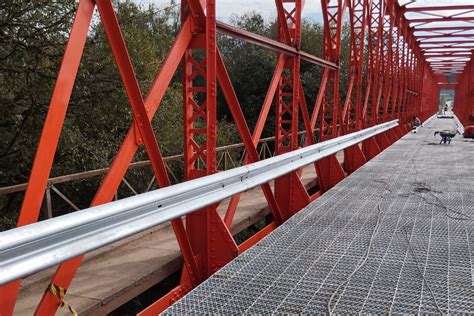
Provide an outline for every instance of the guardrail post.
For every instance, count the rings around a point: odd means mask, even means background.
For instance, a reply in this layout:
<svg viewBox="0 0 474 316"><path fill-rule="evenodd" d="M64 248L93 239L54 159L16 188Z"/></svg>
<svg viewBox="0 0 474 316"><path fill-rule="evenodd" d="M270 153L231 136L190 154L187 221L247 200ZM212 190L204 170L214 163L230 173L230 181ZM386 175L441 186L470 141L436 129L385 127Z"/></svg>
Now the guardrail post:
<svg viewBox="0 0 474 316"><path fill-rule="evenodd" d="M43 204L42 211L45 217L45 218L49 219L53 217L52 205L51 196L51 186L49 183L48 185L45 192L45 198L43 202Z"/></svg>

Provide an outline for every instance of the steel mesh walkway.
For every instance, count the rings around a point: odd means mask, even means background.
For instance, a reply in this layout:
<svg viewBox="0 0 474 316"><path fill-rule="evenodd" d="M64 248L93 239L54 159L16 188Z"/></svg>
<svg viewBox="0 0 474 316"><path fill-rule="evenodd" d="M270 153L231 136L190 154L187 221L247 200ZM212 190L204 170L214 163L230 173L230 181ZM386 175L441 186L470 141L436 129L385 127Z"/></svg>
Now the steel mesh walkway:
<svg viewBox="0 0 474 316"><path fill-rule="evenodd" d="M437 145L439 139L433 136L434 131L455 125L451 119L433 119L417 133L407 135L296 215L255 246L229 264L170 308L165 313L285 314L302 313L401 313L474 313L474 175L474 142L456 136L450 145Z"/></svg>

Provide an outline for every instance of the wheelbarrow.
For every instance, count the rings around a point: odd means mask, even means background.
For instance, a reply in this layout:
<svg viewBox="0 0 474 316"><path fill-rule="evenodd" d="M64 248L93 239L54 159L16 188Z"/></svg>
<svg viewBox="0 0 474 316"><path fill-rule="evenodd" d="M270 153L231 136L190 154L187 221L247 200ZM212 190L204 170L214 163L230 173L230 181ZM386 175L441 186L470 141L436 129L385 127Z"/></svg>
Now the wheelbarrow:
<svg viewBox="0 0 474 316"><path fill-rule="evenodd" d="M446 144L450 144L451 140L460 132L456 131L456 132L451 131L446 130L442 131L436 131L434 134L435 137L438 133L441 137L440 145L442 143Z"/></svg>

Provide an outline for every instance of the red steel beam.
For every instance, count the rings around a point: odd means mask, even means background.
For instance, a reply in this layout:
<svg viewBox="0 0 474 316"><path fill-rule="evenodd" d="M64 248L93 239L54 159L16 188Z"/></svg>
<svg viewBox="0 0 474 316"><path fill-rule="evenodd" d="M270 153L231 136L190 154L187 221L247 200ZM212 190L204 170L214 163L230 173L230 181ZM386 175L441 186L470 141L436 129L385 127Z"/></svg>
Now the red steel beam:
<svg viewBox="0 0 474 316"><path fill-rule="evenodd" d="M369 6L371 1L365 0L348 0L349 18L349 22L351 34L349 72L349 81L346 98L343 106L342 116L345 127L345 132L362 129L362 84L363 76L364 56L365 36L366 32Z"/></svg>
<svg viewBox="0 0 474 316"><path fill-rule="evenodd" d="M19 217L17 222L17 226L21 226L33 223L38 220L39 214L47 183L53 163L54 157L61 133L74 83L79 66L86 41L90 23L95 5L93 1L84 0L79 3L72 26L69 38L53 91L46 118L37 149L27 187L21 208ZM20 287L21 279L0 287L0 315L12 315L16 299Z"/></svg>
<svg viewBox="0 0 474 316"><path fill-rule="evenodd" d="M448 52L445 54L438 52L424 52L424 56L428 59L432 58L436 58L437 61L445 60L452 61L467 61L466 59L472 56L472 54L453 54L453 52Z"/></svg>
<svg viewBox="0 0 474 316"><path fill-rule="evenodd" d="M416 32L420 31L428 32L447 31L457 31L455 30L461 31L465 31L474 30L474 26L440 26L438 27L414 27L414 31Z"/></svg>
<svg viewBox="0 0 474 316"><path fill-rule="evenodd" d="M466 52L470 50L468 49L474 48L474 45L470 45L468 46L461 47L455 46L443 46L425 47L421 47L422 51L436 52L437 50L439 51L443 50L444 51L448 51L459 52Z"/></svg>
<svg viewBox="0 0 474 316"><path fill-rule="evenodd" d="M458 10L474 10L474 5L454 5L452 6L440 6L420 7L407 7L403 8L403 11L408 12L414 12L433 11L437 11Z"/></svg>
<svg viewBox="0 0 474 316"><path fill-rule="evenodd" d="M301 59L314 64L333 69L337 69L338 65L337 64L302 51L296 49L296 48L281 42L276 41L268 38L248 31L242 30L238 28L223 22L217 21L216 24L218 33L240 39L253 44L273 50L277 52L283 53L290 56L300 56Z"/></svg>
<svg viewBox="0 0 474 316"><path fill-rule="evenodd" d="M470 43L474 43L474 37L472 40L468 39L462 40L451 40L433 41L424 41L418 40L419 44L455 44Z"/></svg>
<svg viewBox="0 0 474 316"><path fill-rule="evenodd" d="M462 65L462 66L466 65L466 62L456 62L452 63L448 62L437 62L435 63L430 63L431 66L446 65Z"/></svg>
<svg viewBox="0 0 474 316"><path fill-rule="evenodd" d="M299 146L298 141L300 100L305 97L300 84L300 56L295 56L288 59L284 65L284 69L280 76L275 101L275 154L282 154L297 149ZM274 180L274 190L276 198L282 214L285 220L295 214L296 212L309 203L309 196L301 181L297 172L292 172ZM301 17L303 5L302 0L276 0L278 35L280 42L285 43L299 50L301 46L301 28L302 22Z"/></svg>
<svg viewBox="0 0 474 316"><path fill-rule="evenodd" d="M376 108L379 101L378 98L379 93L380 81L378 78L381 68L380 60L382 59L381 50L383 20L385 13L386 7L382 1L372 1L369 7L368 16L367 57L365 95L363 107L362 111L364 128L365 127L374 125L377 119ZM375 152L370 152L366 141L363 145L364 152L367 157L373 157Z"/></svg>
<svg viewBox="0 0 474 316"><path fill-rule="evenodd" d="M425 23L444 22L460 22L458 21L465 22L474 21L474 17L440 17L438 18L421 18L407 19L409 23Z"/></svg>
<svg viewBox="0 0 474 316"><path fill-rule="evenodd" d="M441 65L432 65L430 66L434 69L435 68L462 68L466 65L448 65L450 64L444 65L445 64Z"/></svg>
<svg viewBox="0 0 474 316"><path fill-rule="evenodd" d="M416 38L419 39L424 39L441 38L451 38L455 37L468 38L474 38L474 34L437 34L435 35L417 35Z"/></svg>
<svg viewBox="0 0 474 316"><path fill-rule="evenodd" d="M150 123L181 59L183 66L183 96L185 147L185 172L187 180L216 172L216 101L218 80L248 151L250 162L257 159L255 144L259 138L272 103L276 101L277 124L276 151L281 153L298 148L298 111L301 111L310 142L314 141L313 133L317 119L320 118L320 139L339 136L353 119L343 120L339 91L341 44L341 34L345 8L349 5L351 22L351 52L349 98L344 113L350 115L351 106L360 107L362 100L361 86L365 43L364 34L367 24L378 42L369 41L370 59L378 65L370 69L369 88L365 96L363 113L369 103L375 118L370 123L396 116L404 123L409 112L418 115L423 119L433 109L438 88L433 73L425 59L449 56L456 58L463 56L452 52L443 52L433 56L422 51L413 32L425 30L408 26L418 20L408 20L402 15L407 9L400 7L397 0L322 0L324 23L324 59L300 51L302 0L277 0L279 42L274 40L216 21L216 1L182 0L183 22L180 34L155 81L148 97L143 101L111 2L107 0L97 0L100 14L134 113L134 122L93 202L94 206L110 201L137 149L144 142L160 186L169 185L157 142ZM276 69L256 128L252 137L216 46L216 31L278 52ZM216 212L216 206L211 206L187 217L186 228L182 225L175 230L186 263L180 288L170 294L181 296L200 280L205 278L237 255L238 249L226 225L233 220L226 217L225 224ZM67 83L54 91L49 112L57 108L57 92L60 98L59 120L45 122L45 130L54 129L45 155L36 154L35 165L40 162L48 175L70 94L94 6L94 1L81 0L75 24L87 23L87 26L74 26L57 82ZM310 119L299 74L301 59L325 67L314 110ZM295 172L275 186L279 201L287 205L287 216L300 209L309 197ZM346 175L336 158L332 156L316 165L322 192ZM52 282L67 289L81 261L78 258L61 264ZM2 300L0 314L10 314L13 305L5 307L4 302L13 302L20 282L15 282L14 288L4 287L0 293ZM38 312L49 314L54 313L60 302L47 293ZM438 62L430 66L438 73L457 72L461 65ZM40 183L27 188L42 198L44 179L32 172L31 183ZM462 20L469 21L473 19L453 16L421 20L434 22ZM157 305L166 307L174 298L167 294ZM38 207L33 207L24 215L33 222ZM272 206L272 194L269 188L264 190L268 202ZM369 9L373 2L378 5L379 17ZM364 115L356 112L355 117L357 128ZM59 80L64 74L63 67L70 67L66 80ZM196 164L199 157L207 163L202 168ZM354 150L348 154L345 150L345 158L358 153ZM78 40L74 34L78 29L82 30ZM70 57L74 57L70 65L64 65ZM41 140L38 154L44 149ZM454 34L438 34L444 36L461 36ZM183 247L183 240L191 245ZM75 49L71 54L71 44Z"/></svg>

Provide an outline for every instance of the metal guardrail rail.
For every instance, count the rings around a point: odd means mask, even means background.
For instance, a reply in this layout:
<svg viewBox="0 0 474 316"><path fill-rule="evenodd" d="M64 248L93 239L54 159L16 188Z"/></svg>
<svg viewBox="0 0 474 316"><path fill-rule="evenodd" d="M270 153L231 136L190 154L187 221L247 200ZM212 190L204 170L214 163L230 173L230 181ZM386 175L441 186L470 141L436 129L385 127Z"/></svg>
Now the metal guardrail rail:
<svg viewBox="0 0 474 316"><path fill-rule="evenodd" d="M42 211L46 219L54 217L56 207L53 206L53 194L55 194L58 201L62 200L74 210L77 211L80 209L78 201L75 201L74 197L68 196L67 192L62 189L61 185L88 179L100 177L107 173L109 169L109 167L53 177L48 180L48 184L45 191L45 196ZM246 154L245 145L242 143L236 143L216 148L218 169L224 171L241 166ZM127 195L119 197L119 191L116 192L114 200L117 200L132 195L136 195L147 192L153 189L153 186L156 182L154 174L146 184L145 189L141 190L133 185L132 181L126 177L121 180L125 186L124 188L129 190ZM274 156L274 152L268 143L274 142L275 136L260 139L257 149L260 160ZM181 178L175 174L175 172L170 164L176 162L183 160L184 154L178 154L163 158L168 173L173 184L182 182ZM26 190L28 183L22 183L4 187L0 187L0 197L22 192ZM128 170L133 170L151 167L150 160L144 160L142 161L134 162L130 164ZM306 131L301 131L298 133L301 146L305 143L306 137ZM198 168L200 164L205 165L205 162L201 158L197 160ZM233 155L238 154L237 158Z"/></svg>
<svg viewBox="0 0 474 316"><path fill-rule="evenodd" d="M386 123L267 159L230 170L112 202L0 233L0 286L93 250L205 207L239 193L243 192L321 159L329 156L397 126L398 119Z"/></svg>

